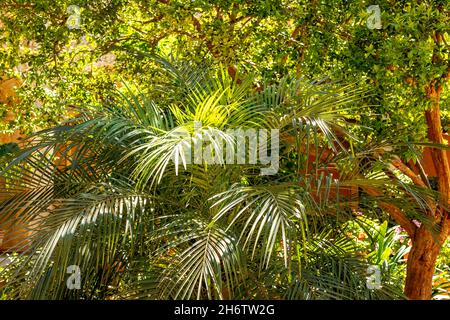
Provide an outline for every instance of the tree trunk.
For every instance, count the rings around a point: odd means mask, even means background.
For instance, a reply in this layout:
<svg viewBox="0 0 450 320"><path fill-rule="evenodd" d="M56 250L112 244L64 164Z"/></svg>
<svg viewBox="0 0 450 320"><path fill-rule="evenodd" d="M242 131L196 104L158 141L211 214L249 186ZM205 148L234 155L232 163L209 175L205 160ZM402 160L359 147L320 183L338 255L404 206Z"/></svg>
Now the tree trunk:
<svg viewBox="0 0 450 320"><path fill-rule="evenodd" d="M449 204L450 196L450 169L449 162L446 151L436 148L431 148L431 154L438 176L438 190L442 196L441 200L444 205L437 205L434 212L428 212L429 216L440 229L434 237L430 232L423 224L417 229L412 239L413 244L408 258L407 267L407 273L405 287L405 294L409 299L420 300L431 299L433 282L432 281L435 269L436 261L442 246L447 237L450 226L450 221L448 212L445 204ZM433 143L440 144L444 144L443 134L440 116L440 95L442 91L442 86L436 86L434 80L426 89L428 98L432 101L432 107L424 112L428 128L428 139Z"/></svg>
<svg viewBox="0 0 450 320"><path fill-rule="evenodd" d="M412 300L427 300L431 299L432 291L432 279L434 274L436 261L442 245L440 241L436 241L428 230L423 225L416 231L416 235L409 255L408 255L406 280L405 287L405 293L408 298Z"/></svg>

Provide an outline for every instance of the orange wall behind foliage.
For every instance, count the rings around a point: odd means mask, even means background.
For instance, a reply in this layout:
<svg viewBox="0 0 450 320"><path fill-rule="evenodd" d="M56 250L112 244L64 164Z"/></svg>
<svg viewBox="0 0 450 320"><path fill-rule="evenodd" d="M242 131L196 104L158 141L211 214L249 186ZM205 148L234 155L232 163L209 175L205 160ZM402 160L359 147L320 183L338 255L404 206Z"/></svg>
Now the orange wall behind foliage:
<svg viewBox="0 0 450 320"><path fill-rule="evenodd" d="M11 226L11 225L0 220L0 224L4 224L0 228L0 251L7 251L11 248L17 246L25 240L26 241L29 233L24 230L25 226L19 225ZM18 102L17 96L15 93L15 88L20 86L20 81L14 78L6 79L0 77L0 103L7 108ZM16 131L11 134L0 132L0 144L11 143L19 143L21 138L25 137L20 131ZM14 115L11 111L7 110L5 116L0 121L6 122L14 120ZM4 187L5 180L0 176L0 190Z"/></svg>

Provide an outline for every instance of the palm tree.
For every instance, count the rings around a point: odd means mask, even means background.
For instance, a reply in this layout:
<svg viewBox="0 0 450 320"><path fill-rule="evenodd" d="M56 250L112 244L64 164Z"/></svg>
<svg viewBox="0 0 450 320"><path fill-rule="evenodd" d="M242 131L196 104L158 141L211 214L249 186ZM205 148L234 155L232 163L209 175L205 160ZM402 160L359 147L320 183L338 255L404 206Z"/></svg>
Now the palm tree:
<svg viewBox="0 0 450 320"><path fill-rule="evenodd" d="M351 134L362 108L358 103L366 90L319 81L289 78L257 84L253 75L238 75L233 79L220 67L205 68L182 62L172 62L156 57L166 78L144 95L133 88L117 93L99 109L79 108L78 116L60 126L41 131L26 140L19 153L8 159L8 165L2 174L8 181L4 193L7 198L1 205L0 221L28 226L29 237L12 248L20 253L2 274L9 279L4 290L10 298L45 299L174 299L369 299L402 298L401 290L395 280L382 270L382 289L374 290L367 287L367 257L359 251L345 232L344 222L354 217L355 202L363 196L347 190L370 187L381 191L374 196L365 192L363 206L369 207L375 203L399 202L410 214L420 215L421 206L426 205L419 192L383 176L382 145L362 145ZM223 142L233 142L229 131L236 128L279 129L279 171L274 175L260 175L261 163L232 165L223 162L189 161L188 152L200 136L207 137L211 154L220 154ZM74 265L80 267L81 285L80 290L70 290L66 284L68 267Z"/></svg>

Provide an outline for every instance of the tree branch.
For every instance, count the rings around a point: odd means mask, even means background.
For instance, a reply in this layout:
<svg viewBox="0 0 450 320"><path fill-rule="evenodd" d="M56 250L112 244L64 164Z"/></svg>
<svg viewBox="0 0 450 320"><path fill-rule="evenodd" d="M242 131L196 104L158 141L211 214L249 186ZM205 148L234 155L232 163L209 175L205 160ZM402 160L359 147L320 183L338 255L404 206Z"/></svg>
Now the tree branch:
<svg viewBox="0 0 450 320"><path fill-rule="evenodd" d="M411 239L413 239L415 235L417 227L404 213L401 209L394 205L383 201L379 201L378 203L381 208L389 213L389 214L401 227L405 229ZM365 186L360 187L368 194L375 197L379 197L382 196L382 192L377 189L373 187Z"/></svg>
<svg viewBox="0 0 450 320"><path fill-rule="evenodd" d="M427 187L427 186L420 176L416 174L407 166L403 163L401 159L395 156L391 161L391 162L393 166L411 179L415 185L423 187Z"/></svg>

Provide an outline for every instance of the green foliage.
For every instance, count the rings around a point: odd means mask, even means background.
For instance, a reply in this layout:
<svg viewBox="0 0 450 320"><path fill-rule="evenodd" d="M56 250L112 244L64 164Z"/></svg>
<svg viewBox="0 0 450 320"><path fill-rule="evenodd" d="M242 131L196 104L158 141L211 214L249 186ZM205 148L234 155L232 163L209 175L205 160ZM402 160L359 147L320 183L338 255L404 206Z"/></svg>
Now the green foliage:
<svg viewBox="0 0 450 320"><path fill-rule="evenodd" d="M189 71L163 61L161 70L170 80L163 89L173 99L170 108L162 109L158 101L130 93L118 94L99 110L79 109L79 116L67 124L39 132L27 141L27 145L8 166L8 192L16 193L1 205L0 218L17 223L39 220L39 224L32 224L28 248L23 241L15 249L22 249L21 260L13 260L7 285L9 298L58 299L66 298L91 299L120 298L262 299L273 298L309 299L375 299L402 298L401 287L387 271L382 273L382 288L374 290L366 287L367 268L374 256L361 256L358 246L345 235L345 223L352 218L352 199L335 192L342 187L375 185L397 190L397 194L386 194L382 201L402 202L405 210L420 215L422 208L415 192L373 175L378 160L370 154L375 151L356 144L351 155L347 142L353 139L345 133L350 114L356 112L361 89L286 78L261 90L254 90L254 78L242 74L239 83L228 76L225 70L210 70L198 66ZM241 127L279 128L280 139L281 169L275 176L259 176L260 164L225 166L205 160L197 165L183 162L182 149L187 137L179 132L192 132L194 119L204 121L200 131L218 144L217 135L227 138L227 129ZM81 269L82 290L68 290L66 286L66 267L77 264ZM324 159L318 151L313 159L300 157L306 145L316 150L330 149L332 153ZM316 169L326 170L332 162L342 170L338 186L330 173L316 174ZM55 156L63 154L70 162L66 167L60 167ZM292 160L299 170L294 172L282 167ZM287 138L295 132L299 139L293 143ZM365 202L374 204L381 199L367 197ZM26 187L21 184L23 178L30 184ZM357 166L363 160L366 166Z"/></svg>
<svg viewBox="0 0 450 320"><path fill-rule="evenodd" d="M6 164L11 157L12 157L20 150L19 146L15 143L7 143L5 144L1 144L0 147L0 169L4 169Z"/></svg>
<svg viewBox="0 0 450 320"><path fill-rule="evenodd" d="M435 276L433 278L433 295L435 299L439 298L440 299L446 299L446 300L450 299L450 263L449 265L450 257L450 240L447 240L444 244L441 252L439 257L437 261L436 272Z"/></svg>
<svg viewBox="0 0 450 320"><path fill-rule="evenodd" d="M47 252L41 259L32 254L28 262L37 264L18 296L39 297L40 293L63 298L69 293L60 287L63 271L51 269L52 261L78 259L89 272L84 283L94 289L79 295L99 298L119 294L137 278L148 282L158 295L193 297L223 297L223 286L236 298L251 293L255 297L281 297L283 292L294 298L368 297L361 287L361 273L344 274L345 289L336 285L330 293L311 275L317 270L337 280L336 271L349 262L335 252L341 249L354 258L354 249L329 247L324 251L313 244L323 240L316 231L328 224L340 227L348 218L348 205L329 204L333 188L373 184L380 188L388 201L402 207L408 217L427 223L420 213L428 206L424 198L437 196L409 185L405 178L387 179L385 159L392 154L388 151L380 157L379 150L392 150L414 161L419 153L410 144L425 140L427 129L423 114L431 102L425 88L440 85L443 129L449 131L448 82L450 17L449 1L380 1L382 29L367 28L367 1L238 1L218 0L214 1L100 0L42 0L35 3L19 0L3 0L0 10L0 65L5 77L18 77L22 84L17 90L20 102L12 106L0 105L0 115L12 110L17 117L10 123L0 123L0 132L22 129L28 134L42 128L53 128L34 137L15 163L4 174L13 180L30 168L41 173L40 178L28 177L42 199L32 192L27 193L18 182L9 185L37 206L25 214L30 221L50 205L56 214L36 236L42 245L33 249ZM186 142L182 133L193 133L193 121L203 121L202 133L227 138L226 129L235 126L282 128L283 132L279 175L274 179L255 177L256 166L227 169L214 165L187 166L180 150ZM364 263L382 264L390 251L393 231L383 224L367 246L377 245ZM278 288L264 292L258 288L233 288L243 274L249 276L262 268L266 271L250 281L263 287L276 281ZM62 147L64 155L72 157L70 168L62 171L52 164L57 156L52 146ZM279 244L297 236L301 243L290 246L306 253L297 260ZM361 193L363 211L370 214L382 213L375 200ZM69 28L66 24L72 13L67 11L70 5L80 6L80 28ZM173 277L174 269L168 268L169 262L200 280L196 283ZM111 271L117 260L138 269L117 277ZM337 183L327 173L329 163L343 172ZM74 245L84 245L97 255L77 256ZM163 255L154 241L166 241L173 255ZM60 187L61 204L51 197L51 183ZM188 251L209 253L196 259L185 258ZM9 203L2 215L13 216L17 209ZM324 147L333 148L331 158L322 159ZM313 169L326 172L314 178L304 172ZM316 149L313 167L305 150ZM160 55L177 57L175 64L159 59ZM336 86L340 82L356 82L357 89L351 86ZM303 79L327 76L317 84ZM225 260L210 266L218 252ZM0 158L2 153L10 154L12 145L0 148ZM179 229L184 241L169 237ZM168 291L161 291L152 284L165 284ZM191 271L190 267L203 264L209 266ZM71 118L68 126L53 126ZM267 221L274 222L270 230L263 228ZM100 250L112 251L110 256L101 255ZM278 276L281 267L290 271ZM165 237L154 230L169 232ZM260 256L259 262L246 258ZM440 262L443 278L447 272ZM236 246L224 249L225 242ZM175 293L169 284L180 287ZM326 196L318 196L324 187ZM81 111L76 121L71 117ZM308 291L308 285L319 290Z"/></svg>
<svg viewBox="0 0 450 320"><path fill-rule="evenodd" d="M4 157L6 156L11 155L19 150L19 148L17 144L15 143L8 143L0 145L0 157Z"/></svg>
<svg viewBox="0 0 450 320"><path fill-rule="evenodd" d="M375 91L365 102L375 107L361 119L375 130L368 133L398 139L403 142L420 140L425 137L426 128L423 119L423 111L429 103L423 89L434 80L441 82L448 69L449 6L447 1L422 1L418 3L385 0L380 2L382 30L371 30L365 25L370 13L365 12L369 3L358 1L257 1L245 2L223 1L149 1L125 0L103 1L94 5L89 1L47 0L34 4L26 4L16 0L5 0L2 9L5 13L1 18L0 41L6 44L0 50L0 63L8 76L17 76L24 81L19 91L21 103L14 107L18 117L13 126L30 130L56 123L69 105L98 105L107 99L110 89L121 85L119 79L131 80L143 87L150 86L158 71L140 52L163 54L175 53L186 60L197 61L212 59L227 66L256 70L266 78L279 78L292 70L305 76L327 75L339 81L357 80L361 83L368 83ZM80 29L70 29L65 25L71 14L66 11L70 4L80 6ZM444 90L442 105L448 104L448 94ZM443 40L435 40L435 32L439 32Z"/></svg>
<svg viewBox="0 0 450 320"><path fill-rule="evenodd" d="M410 247L408 243L407 235L400 226L388 227L388 221L384 221L381 225L378 221L362 216L358 216L357 219L347 222L350 232L349 236L355 241L363 254L367 255L368 261L372 264L377 265L384 269L386 273L389 273L394 280L400 283L404 282L406 267L406 257L409 251Z"/></svg>

